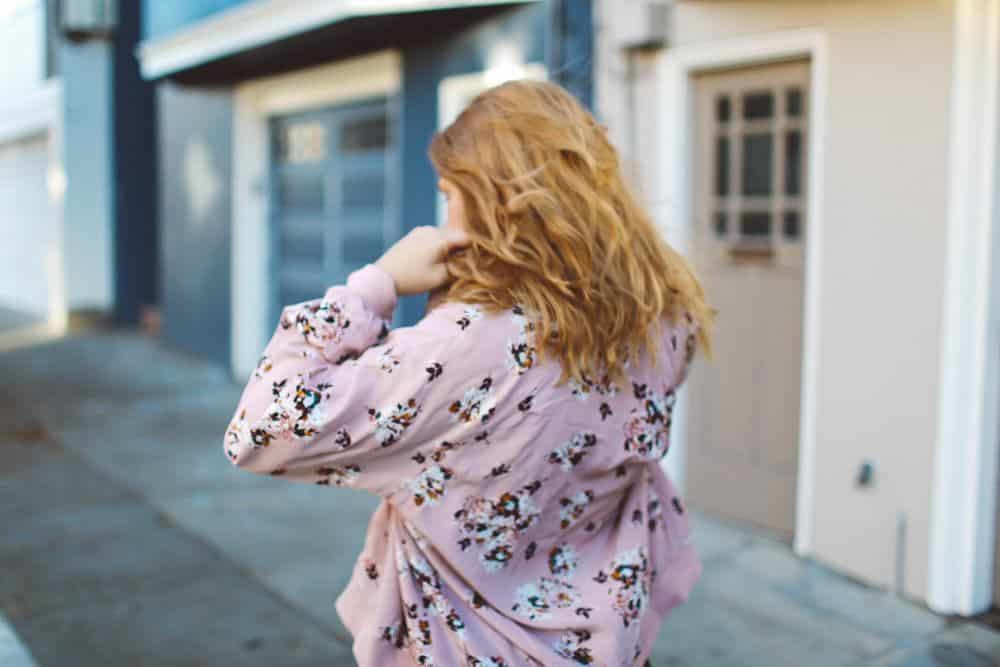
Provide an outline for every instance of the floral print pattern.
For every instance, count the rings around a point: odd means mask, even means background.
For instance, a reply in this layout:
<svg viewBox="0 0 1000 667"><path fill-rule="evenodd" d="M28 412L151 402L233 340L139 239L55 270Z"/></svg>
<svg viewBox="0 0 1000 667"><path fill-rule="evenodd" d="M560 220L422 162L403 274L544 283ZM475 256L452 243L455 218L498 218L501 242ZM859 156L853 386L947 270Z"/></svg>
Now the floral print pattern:
<svg viewBox="0 0 1000 667"><path fill-rule="evenodd" d="M589 451L597 445L597 438L594 433L578 432L572 435L571 439L550 453L548 460L551 463L560 465L564 471L570 471L575 466L580 464Z"/></svg>
<svg viewBox="0 0 1000 667"><path fill-rule="evenodd" d="M316 299L287 307L248 382L224 436L224 451L234 465L279 479L368 490L382 495L352 579L336 606L354 637L358 663L511 667L515 665L640 665L648 654L664 611L684 600L702 570L689 539L685 507L658 461L667 451L676 390L697 347L692 321L671 324L661 342L670 376L637 356L627 364L621 386L599 371L559 384L559 361L538 354L536 319L519 306L494 313L474 304L445 302L414 327L389 330L396 298L391 277L371 264ZM644 613L653 603L659 614Z"/></svg>
<svg viewBox="0 0 1000 667"><path fill-rule="evenodd" d="M376 423L375 438L383 447L392 445L401 437L403 433L414 421L419 411L419 407L415 400L411 398L405 403L400 403L387 410L368 409L371 420Z"/></svg>
<svg viewBox="0 0 1000 667"><path fill-rule="evenodd" d="M586 646L591 637L591 633L587 630L570 630L563 633L560 639L553 647L556 654L571 661L581 665L589 665L593 663L593 658L590 648Z"/></svg>
<svg viewBox="0 0 1000 667"><path fill-rule="evenodd" d="M345 307L340 301L330 301L323 299L316 303L307 303L291 313L287 311L283 313L280 323L281 329L295 329L303 338L305 342L313 346L322 348L329 344L334 344L340 341L343 333L350 325L350 320L345 311Z"/></svg>
<svg viewBox="0 0 1000 667"><path fill-rule="evenodd" d="M478 386L468 389L461 399L454 401L449 408L453 420L467 422L479 421L484 423L488 421L495 410L495 400L491 392L492 384L492 378L486 377Z"/></svg>
<svg viewBox="0 0 1000 667"><path fill-rule="evenodd" d="M413 495L413 501L416 506L434 505L444 496L446 489L446 482L452 478L452 472L447 468L435 465L422 471L415 479L410 481L408 485Z"/></svg>
<svg viewBox="0 0 1000 667"><path fill-rule="evenodd" d="M516 334L507 341L507 368L521 374L532 368L536 362L537 352L534 341L535 324L526 314L521 306L515 305L512 311L512 318L518 328Z"/></svg>
<svg viewBox="0 0 1000 667"><path fill-rule="evenodd" d="M607 573L601 569L595 579L598 583L609 582L608 593L612 598L612 606L619 615L625 627L639 620L646 609L648 594L648 561L644 549L640 546L621 553L612 560Z"/></svg>
<svg viewBox="0 0 1000 667"><path fill-rule="evenodd" d="M560 527L566 529L570 527L580 519L593 499L594 495L592 490L587 489L579 492L570 497L564 497L559 502L561 507L559 515L560 519Z"/></svg>
<svg viewBox="0 0 1000 667"><path fill-rule="evenodd" d="M539 519L540 511L532 497L541 485L537 481L517 490L507 492L492 500L482 497L470 497L455 515L461 537L458 545L464 550L474 544L482 550L480 558L483 567L487 572L495 573L508 564L513 556L516 542Z"/></svg>
<svg viewBox="0 0 1000 667"><path fill-rule="evenodd" d="M251 424L244 409L230 425L227 431L227 453L233 460L236 456L236 446L247 445L254 448L269 446L273 441L292 438L307 440L313 438L324 422L324 402L329 400L331 385L324 383L308 386L304 377L299 374L292 385L285 379L272 384L272 401L265 410L263 415Z"/></svg>
<svg viewBox="0 0 1000 667"><path fill-rule="evenodd" d="M626 452L631 452L648 459L659 459L665 455L669 446L669 434L672 421L672 413L676 400L675 392L670 390L660 393L648 389L646 385L634 384L635 398L641 401L641 406L632 409L624 428L625 438L624 447Z"/></svg>

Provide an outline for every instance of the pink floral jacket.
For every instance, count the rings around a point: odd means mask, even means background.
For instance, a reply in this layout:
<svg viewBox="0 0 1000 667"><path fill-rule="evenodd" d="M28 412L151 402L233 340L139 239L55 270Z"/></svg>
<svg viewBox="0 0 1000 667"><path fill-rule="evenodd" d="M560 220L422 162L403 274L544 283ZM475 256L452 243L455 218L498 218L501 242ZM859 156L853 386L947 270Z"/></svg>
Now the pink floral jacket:
<svg viewBox="0 0 1000 667"><path fill-rule="evenodd" d="M469 304L447 302L430 311L416 326L388 329L397 298L390 276L369 264L319 299L287 307L241 399L225 438L225 453L234 464L252 471L310 483L364 488L382 496L350 583L337 602L338 611L354 637L354 652L361 665L421 665L488 667L523 665L640 665L648 657L661 622L671 609L684 601L701 573L701 564L691 544L685 507L659 463L668 449L672 407L694 348L690 325L667 325L656 370L647 363L628 366L626 387L598 378L555 386L561 370L557 360L538 361L531 337L533 322L520 308L491 315Z"/></svg>

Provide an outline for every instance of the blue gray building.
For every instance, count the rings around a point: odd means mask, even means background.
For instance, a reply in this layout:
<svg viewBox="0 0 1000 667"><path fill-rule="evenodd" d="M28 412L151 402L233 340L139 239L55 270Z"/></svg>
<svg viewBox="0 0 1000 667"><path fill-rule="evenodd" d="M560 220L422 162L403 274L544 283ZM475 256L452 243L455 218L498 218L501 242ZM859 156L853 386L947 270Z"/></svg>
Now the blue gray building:
<svg viewBox="0 0 1000 667"><path fill-rule="evenodd" d="M396 0L293 2L286 0L145 0L143 39L137 50L143 76L155 85L160 242L160 292L164 339L170 344L228 364L239 377L249 373L275 324L281 305L317 296L380 253L410 227L437 223L440 213L434 174L425 152L433 132L449 122L475 93L509 78L537 77L560 81L590 104L592 33L589 0L488 1ZM399 325L415 322L424 310L423 298L405 298L397 315Z"/></svg>
<svg viewBox="0 0 1000 667"><path fill-rule="evenodd" d="M0 4L0 40L10 57L0 61L0 239L0 311L9 320L36 322L59 334L74 311L114 316L121 323L137 322L143 306L157 303L158 258L155 195L155 121L152 86L141 78L134 52L140 36L139 4L133 2L93 1L11 0Z"/></svg>

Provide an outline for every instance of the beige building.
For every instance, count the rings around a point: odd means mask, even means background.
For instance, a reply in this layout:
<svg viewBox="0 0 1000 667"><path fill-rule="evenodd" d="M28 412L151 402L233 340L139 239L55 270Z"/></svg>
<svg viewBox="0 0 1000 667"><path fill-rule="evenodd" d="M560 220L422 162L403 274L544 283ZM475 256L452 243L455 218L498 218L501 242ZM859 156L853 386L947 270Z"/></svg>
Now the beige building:
<svg viewBox="0 0 1000 667"><path fill-rule="evenodd" d="M598 0L595 11L597 109L624 152L646 200L668 237L694 259L720 312L716 360L699 366L685 395L667 465L694 507L758 526L786 540L796 553L883 588L926 602L935 611L968 615L985 610L998 600L996 529L1000 285L993 270L997 216L997 101L1000 0L733 0Z"/></svg>

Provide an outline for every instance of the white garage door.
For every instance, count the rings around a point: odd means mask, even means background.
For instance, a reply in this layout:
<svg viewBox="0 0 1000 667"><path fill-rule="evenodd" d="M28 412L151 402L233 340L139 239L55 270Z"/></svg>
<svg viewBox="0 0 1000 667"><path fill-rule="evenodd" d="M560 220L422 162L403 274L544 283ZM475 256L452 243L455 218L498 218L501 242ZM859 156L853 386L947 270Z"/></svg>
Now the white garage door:
<svg viewBox="0 0 1000 667"><path fill-rule="evenodd" d="M59 240L56 227L56 219L48 192L47 175L49 160L48 135L42 134L0 145L0 267L0 307L43 317L47 316L54 291L57 287L54 269L59 259Z"/></svg>

